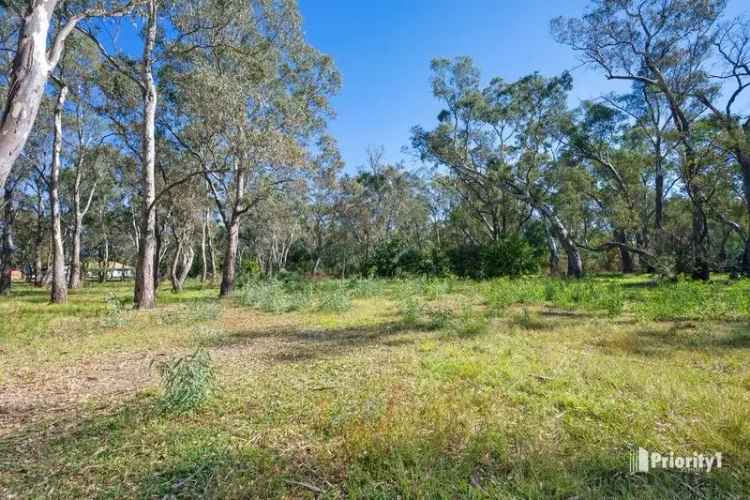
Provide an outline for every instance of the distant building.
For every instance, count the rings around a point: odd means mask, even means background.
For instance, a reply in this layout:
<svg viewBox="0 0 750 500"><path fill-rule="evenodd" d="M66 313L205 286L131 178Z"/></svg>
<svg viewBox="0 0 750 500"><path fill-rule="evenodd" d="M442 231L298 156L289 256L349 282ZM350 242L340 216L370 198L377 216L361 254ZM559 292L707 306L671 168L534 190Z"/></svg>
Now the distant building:
<svg viewBox="0 0 750 500"><path fill-rule="evenodd" d="M107 267L105 277L106 281L121 281L135 278L135 269L132 267L120 262L110 262ZM98 280L100 276L105 270L97 264L87 266L87 280Z"/></svg>
<svg viewBox="0 0 750 500"><path fill-rule="evenodd" d="M11 281L14 282L21 282L26 281L26 277L24 273L20 270L16 269L12 269L14 270L11 270Z"/></svg>

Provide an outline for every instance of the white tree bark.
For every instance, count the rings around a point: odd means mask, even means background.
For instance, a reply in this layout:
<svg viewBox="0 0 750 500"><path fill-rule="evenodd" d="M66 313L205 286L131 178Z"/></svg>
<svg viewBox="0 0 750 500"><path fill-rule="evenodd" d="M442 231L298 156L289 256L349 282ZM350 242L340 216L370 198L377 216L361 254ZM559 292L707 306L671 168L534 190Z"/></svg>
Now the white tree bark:
<svg viewBox="0 0 750 500"><path fill-rule="evenodd" d="M23 23L11 72L6 104L0 123L0 186L4 186L12 168L26 142L35 122L51 68L47 55L47 38L51 20L57 0L42 0L34 2L30 2Z"/></svg>
<svg viewBox="0 0 750 500"><path fill-rule="evenodd" d="M6 101L0 120L0 188L5 185L13 165L24 147L35 122L49 76L59 62L67 39L80 21L93 17L126 15L140 0L134 0L112 9L94 8L69 17L56 33L52 47L47 50L47 41L54 12L60 0L35 0L29 2L23 20L10 76Z"/></svg>
<svg viewBox="0 0 750 500"><path fill-rule="evenodd" d="M62 117L68 91L68 87L64 85L60 88L54 114L54 133L53 154L49 185L50 191L51 225L53 249L53 264L51 298L51 302L57 304L64 304L67 300L67 288L65 270L65 259L62 233L61 212L59 196L59 179L61 167L62 133Z"/></svg>
<svg viewBox="0 0 750 500"><path fill-rule="evenodd" d="M148 0L148 26L146 42L144 47L142 76L144 115L142 156L143 160L142 183L142 209L140 226L140 241L136 269L136 279L134 299L136 309L152 309L156 306L155 293L154 269L156 246L156 222L154 202L156 197L155 186L155 172L156 156L155 123L157 100L157 91L153 73L153 52L155 47L157 32L156 20L157 12L156 0Z"/></svg>

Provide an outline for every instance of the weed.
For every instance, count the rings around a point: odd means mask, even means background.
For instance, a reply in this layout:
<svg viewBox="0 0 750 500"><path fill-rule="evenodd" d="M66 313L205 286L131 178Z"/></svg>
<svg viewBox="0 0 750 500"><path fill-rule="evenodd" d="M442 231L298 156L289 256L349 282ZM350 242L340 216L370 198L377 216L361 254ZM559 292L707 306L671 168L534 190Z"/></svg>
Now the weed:
<svg viewBox="0 0 750 500"><path fill-rule="evenodd" d="M451 323L451 329L458 337L471 337L480 335L488 332L489 320L482 315L475 313L470 305L465 305L462 309L461 313Z"/></svg>
<svg viewBox="0 0 750 500"><path fill-rule="evenodd" d="M207 398L215 385L215 375L210 356L208 352L203 349L199 349L192 354L174 359L160 362L155 364L161 378L163 393L161 400L161 406L166 411L176 413L184 413L192 411L200 406Z"/></svg>
<svg viewBox="0 0 750 500"><path fill-rule="evenodd" d="M106 307L104 316L101 322L103 326L110 328L120 327L126 324L127 320L125 316L125 312L124 303L115 294L110 293L105 296Z"/></svg>
<svg viewBox="0 0 750 500"><path fill-rule="evenodd" d="M514 322L518 325L525 330L541 330L547 327L546 323L540 319L534 314L530 313L528 309L524 307L522 310L521 314L515 317Z"/></svg>
<svg viewBox="0 0 750 500"><path fill-rule="evenodd" d="M443 308L431 308L426 311L429 318L429 325L430 329L439 330L447 327L450 323L453 318L453 314L451 310Z"/></svg>

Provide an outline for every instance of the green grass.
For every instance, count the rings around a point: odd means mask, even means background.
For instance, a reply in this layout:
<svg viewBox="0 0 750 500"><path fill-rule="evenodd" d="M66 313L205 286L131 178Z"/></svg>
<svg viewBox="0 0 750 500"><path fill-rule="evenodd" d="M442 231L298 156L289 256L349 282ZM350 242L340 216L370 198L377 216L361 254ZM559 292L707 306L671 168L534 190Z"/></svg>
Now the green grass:
<svg viewBox="0 0 750 500"><path fill-rule="evenodd" d="M161 290L156 312L133 313L128 284L109 284L72 292L67 306L47 305L45 291L19 286L1 305L0 337L0 497L85 498L573 498L738 498L750 491L750 283L719 278L710 283L657 284L644 277L607 277L571 282L535 277L474 282L455 279L380 281L365 280L264 284L219 303L215 291L190 284L182 295ZM165 412L157 363L172 362L197 351L210 355L215 389L189 412ZM666 471L628 475L628 451L636 447L683 454L722 451L725 467L706 475Z"/></svg>

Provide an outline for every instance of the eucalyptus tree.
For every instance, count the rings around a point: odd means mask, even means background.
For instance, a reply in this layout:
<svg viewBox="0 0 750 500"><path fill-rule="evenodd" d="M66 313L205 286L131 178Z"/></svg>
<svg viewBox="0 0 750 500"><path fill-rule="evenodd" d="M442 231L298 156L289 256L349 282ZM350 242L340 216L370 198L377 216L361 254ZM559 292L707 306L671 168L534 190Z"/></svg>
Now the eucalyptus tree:
<svg viewBox="0 0 750 500"><path fill-rule="evenodd" d="M311 249L314 262L312 272L317 273L324 258L328 256L334 242L335 230L336 206L339 185L338 178L344 167L344 163L341 157L335 139L325 136L318 141L316 154L311 159L312 166L311 174L307 179L307 202L303 217L304 232L303 236Z"/></svg>
<svg viewBox="0 0 750 500"><path fill-rule="evenodd" d="M418 248L422 241L430 233L425 229L429 218L429 206L424 196L425 190L421 179L407 170L403 164L392 164L385 162L383 150L379 148L368 151L368 165L355 175L347 175L341 178L338 199L336 206L336 239L340 239L337 254L341 249L341 245L349 247L348 251L341 253L352 257L353 263L363 273L368 274L368 266L378 247L392 241L398 241Z"/></svg>
<svg viewBox="0 0 750 500"><path fill-rule="evenodd" d="M692 221L690 244L690 265L693 276L702 279L708 279L710 272L707 253L708 225L706 210L707 194L703 187L701 161L697 153L693 128L698 117L704 112L706 103L716 98L719 89L707 77L707 68L717 36L720 19L726 5L726 0L594 0L591 8L583 17L571 19L557 18L552 23L552 30L558 40L578 52L584 62L603 70L607 79L626 80L641 83L662 94L667 102L681 148L681 177L691 203Z"/></svg>
<svg viewBox="0 0 750 500"><path fill-rule="evenodd" d="M554 200L561 199L561 186L554 183L555 171L559 164L557 156L561 147L559 125L567 112L566 99L571 83L569 75L548 79L534 73L509 84L496 77L485 89L480 88L479 73L470 58L463 57L452 61L444 59L433 60L433 93L447 108L440 113L438 126L430 132L415 126L412 142L425 160L448 168L467 182L495 186L531 207L547 224L566 252L569 276L579 277L583 275L583 262L571 229L564 221Z"/></svg>
<svg viewBox="0 0 750 500"><path fill-rule="evenodd" d="M199 32L192 37L202 42L172 66L176 76L170 89L176 126L165 124L176 141L190 152L204 177L226 231L225 250L220 294L225 297L234 290L241 221L244 215L281 185L294 179L309 163L306 152L308 141L322 130L325 116L329 113L327 97L339 87L339 77L330 58L321 54L307 43L303 36L301 20L296 3L289 1L273 2L264 0L251 2L194 2L207 7L199 12L205 24L223 26L219 30ZM174 55L183 53L176 46Z"/></svg>
<svg viewBox="0 0 750 500"><path fill-rule="evenodd" d="M21 152L35 123L39 108L44 96L48 80L61 59L68 38L80 23L89 19L127 15L140 0L116 1L102 1L62 2L58 0L47 0L29 1L7 0L0 3L0 15L18 26L13 54L13 62L5 101L0 121L0 187L4 185L13 165Z"/></svg>
<svg viewBox="0 0 750 500"><path fill-rule="evenodd" d="M6 295L10 293L12 282L12 272L16 263L16 254L17 248L15 240L15 225L17 213L17 188L20 183L20 176L17 178L11 174L3 188L2 207L2 226L0 246L0 295Z"/></svg>
<svg viewBox="0 0 750 500"><path fill-rule="evenodd" d="M651 191L652 180L647 172L650 161L648 149L644 150L640 141L634 141L629 137L632 126L626 115L614 107L592 102L584 102L577 117L564 125L566 147L565 159L575 170L583 168L589 179L581 183L581 191L592 200L600 216L612 230L611 241L620 250L623 273L635 272L633 252L648 257L650 253L648 247L649 231L654 212Z"/></svg>
<svg viewBox="0 0 750 500"><path fill-rule="evenodd" d="M723 145L732 155L738 166L742 181L742 189L747 215L750 215L750 110L739 105L750 95L750 33L750 18L746 17L726 23L719 28L715 36L714 46L718 54L720 73L708 75L712 80L720 82L727 92L724 103L701 88L696 96L708 109L717 126L723 133ZM743 273L750 276L750 239L746 238L743 259Z"/></svg>
<svg viewBox="0 0 750 500"><path fill-rule="evenodd" d="M63 115L69 87L61 80L54 110L53 146L49 183L50 220L51 227L52 247L52 283L50 299L52 303L61 304L67 302L67 289L64 248L62 228L62 218L60 196L60 173L62 166L63 129Z"/></svg>

